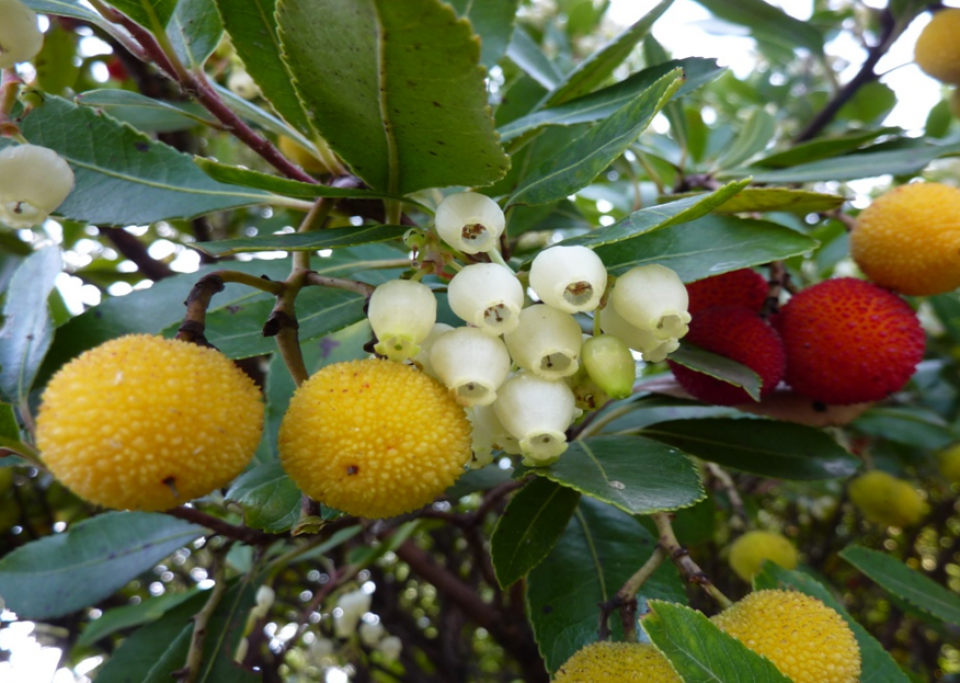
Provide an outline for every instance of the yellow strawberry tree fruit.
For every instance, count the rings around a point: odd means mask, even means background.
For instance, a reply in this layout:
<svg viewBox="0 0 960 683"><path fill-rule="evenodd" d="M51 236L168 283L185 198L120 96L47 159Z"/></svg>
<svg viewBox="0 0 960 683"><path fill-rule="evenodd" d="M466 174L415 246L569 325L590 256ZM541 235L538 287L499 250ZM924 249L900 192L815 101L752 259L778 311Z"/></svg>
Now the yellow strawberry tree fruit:
<svg viewBox="0 0 960 683"><path fill-rule="evenodd" d="M939 453L938 458L938 464L941 473L946 480L952 483L960 483L960 443L951 446Z"/></svg>
<svg viewBox="0 0 960 683"><path fill-rule="evenodd" d="M872 470L857 477L849 484L848 492L852 501L861 511L867 520L881 525L902 527L914 524L921 518L923 510L923 500L912 485L908 482L878 470Z"/></svg>
<svg viewBox="0 0 960 683"><path fill-rule="evenodd" d="M920 35L915 45L915 61L922 70L933 78L945 83L960 84L960 9L948 8L935 13Z"/></svg>
<svg viewBox="0 0 960 683"><path fill-rule="evenodd" d="M282 135L278 137L278 145L281 152L304 170L310 173L318 174L339 173L344 171L335 154L322 139L318 140L316 152L310 150L288 136Z"/></svg>
<svg viewBox="0 0 960 683"><path fill-rule="evenodd" d="M861 655L855 636L846 622L837 612L816 599L798 592L779 590L760 590L752 593L711 619L722 630L742 643L751 650L770 659L780 671L795 683L860 683Z"/></svg>
<svg viewBox="0 0 960 683"><path fill-rule="evenodd" d="M907 295L932 295L948 292L960 287L960 189L938 183L914 183L900 186L878 198L859 215L850 237L851 254L864 273L875 283Z"/></svg>
<svg viewBox="0 0 960 683"><path fill-rule="evenodd" d="M260 393L252 380L218 351L186 342L147 335L130 335L111 340L78 356L55 374L45 389L37 422L37 444L46 465L61 482L85 500L110 508L155 511L168 509L205 495L226 485L244 469L256 451L262 433L263 409Z"/></svg>
<svg viewBox="0 0 960 683"><path fill-rule="evenodd" d="M618 643L601 641L588 644L569 658L557 672L554 683L600 683L606 681L621 683L682 683L682 680L674 670L668 660L652 645L636 643Z"/></svg>
<svg viewBox="0 0 960 683"><path fill-rule="evenodd" d="M769 560L786 569L794 569L798 563L798 553L796 548L790 540L778 533L764 531L750 531L737 539L730 547L729 562L734 571L739 577L748 582L752 580L753 576L760 572L763 562Z"/></svg>
<svg viewBox="0 0 960 683"><path fill-rule="evenodd" d="M413 367L386 360L371 359L338 363L320 369L295 392L278 433L281 465L307 495L327 505L356 516L375 518L394 516L427 505L457 480L471 456L471 428L465 413L445 387Z"/></svg>

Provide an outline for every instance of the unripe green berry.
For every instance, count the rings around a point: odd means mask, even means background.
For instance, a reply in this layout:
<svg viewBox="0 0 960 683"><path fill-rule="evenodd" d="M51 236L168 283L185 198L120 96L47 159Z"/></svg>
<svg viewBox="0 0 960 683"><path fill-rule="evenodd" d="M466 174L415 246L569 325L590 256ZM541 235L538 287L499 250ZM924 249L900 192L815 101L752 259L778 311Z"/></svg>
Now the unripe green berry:
<svg viewBox="0 0 960 683"><path fill-rule="evenodd" d="M600 335L589 339L585 342L581 351L582 360L592 380L611 398L622 399L631 395L636 374L636 365L630 349L625 342L613 335Z"/></svg>

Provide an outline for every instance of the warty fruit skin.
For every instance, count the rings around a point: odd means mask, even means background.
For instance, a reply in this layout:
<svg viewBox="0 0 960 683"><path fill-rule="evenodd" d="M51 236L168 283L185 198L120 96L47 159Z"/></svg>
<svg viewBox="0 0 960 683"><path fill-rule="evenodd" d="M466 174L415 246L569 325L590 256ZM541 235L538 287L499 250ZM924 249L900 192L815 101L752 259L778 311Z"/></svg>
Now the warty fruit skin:
<svg viewBox="0 0 960 683"><path fill-rule="evenodd" d="M356 516L372 518L390 517L425 506L458 479L471 455L471 429L464 410L441 384L413 367L385 360L368 359L334 364L320 369L295 392L279 431L280 462L291 477L307 495L327 505Z"/></svg>
<svg viewBox="0 0 960 683"><path fill-rule="evenodd" d="M737 639L749 649L770 659L778 669L795 683L859 683L861 670L861 655L855 636L844 619L835 611L816 599L798 592L779 590L760 590L752 593L711 619L723 631Z"/></svg>
<svg viewBox="0 0 960 683"><path fill-rule="evenodd" d="M735 573L743 580L749 582L760 571L765 560L769 560L786 569L794 569L798 563L798 553L794 544L781 534L772 532L755 530L746 533L736 539L730 547L729 562Z"/></svg>
<svg viewBox="0 0 960 683"><path fill-rule="evenodd" d="M910 483L879 470L872 470L859 476L849 483L848 492L852 501L869 521L885 526L903 527L913 525L923 516L923 500Z"/></svg>
<svg viewBox="0 0 960 683"><path fill-rule="evenodd" d="M602 641L588 644L571 656L557 672L554 683L683 683L681 679L664 656L651 645L636 643L618 643Z"/></svg>
<svg viewBox="0 0 960 683"><path fill-rule="evenodd" d="M960 84L960 23L960 9L948 8L935 13L920 35L915 45L915 61L925 73L938 80L945 83Z"/></svg>
<svg viewBox="0 0 960 683"><path fill-rule="evenodd" d="M780 311L773 321L783 340L787 356L786 381L795 391L826 404L849 404L880 400L903 387L913 374L924 353L925 335L916 315L906 302L894 294L871 283L853 278L838 278L821 282L799 292Z"/></svg>
<svg viewBox="0 0 960 683"><path fill-rule="evenodd" d="M218 351L186 342L147 335L130 335L111 340L76 357L56 373L44 391L37 421L37 444L45 464L62 483L86 500L109 508L157 511L180 505L228 484L244 469L256 451L262 433L263 409L260 393L253 381Z"/></svg>
<svg viewBox="0 0 960 683"><path fill-rule="evenodd" d="M900 186L880 196L859 214L850 237L851 255L869 279L879 285L907 295L933 295L948 292L960 287L960 189L939 183L919 182ZM960 27L956 44L960 50Z"/></svg>
<svg viewBox="0 0 960 683"><path fill-rule="evenodd" d="M689 298L688 312L693 316L705 309L721 306L742 306L759 313L762 309L767 297L768 284L761 274L746 268L725 273L686 284Z"/></svg>

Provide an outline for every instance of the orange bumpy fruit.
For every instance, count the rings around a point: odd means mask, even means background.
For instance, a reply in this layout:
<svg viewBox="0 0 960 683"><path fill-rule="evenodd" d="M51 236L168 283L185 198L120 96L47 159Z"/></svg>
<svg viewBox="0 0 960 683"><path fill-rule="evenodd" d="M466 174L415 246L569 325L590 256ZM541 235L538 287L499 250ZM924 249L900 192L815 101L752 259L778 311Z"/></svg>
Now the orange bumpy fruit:
<svg viewBox="0 0 960 683"><path fill-rule="evenodd" d="M933 295L948 292L960 287L960 189L938 183L921 183L900 186L876 199L858 217L850 238L851 254L864 273L875 283L907 295ZM960 48L960 32L955 41Z"/></svg>
<svg viewBox="0 0 960 683"><path fill-rule="evenodd" d="M303 384L294 395L282 423L279 436L280 459L287 472L307 495L329 506L356 516L375 518L394 516L426 505L457 480L471 456L471 428L464 410L443 386L417 369L391 361L371 359L339 363L324 367Z"/></svg>
<svg viewBox="0 0 960 683"><path fill-rule="evenodd" d="M740 641L749 649L770 659L778 669L795 683L859 683L861 670L861 655L855 636L846 622L837 612L816 599L801 593L781 590L763 590L754 592L711 619L722 630Z"/></svg>
<svg viewBox="0 0 960 683"><path fill-rule="evenodd" d="M633 643L593 642L587 645L572 655L557 672L553 683L682 683L681 679L664 656L650 644Z"/></svg>
<svg viewBox="0 0 960 683"><path fill-rule="evenodd" d="M46 386L37 422L37 444L45 463L60 481L85 500L114 509L165 510L205 495L227 484L243 470L256 451L262 433L263 405L255 383L220 352L186 342L147 335L131 335L115 339L87 351L60 369Z"/></svg>
<svg viewBox="0 0 960 683"><path fill-rule="evenodd" d="M914 524L923 516L923 500L910 483L879 470L871 470L859 476L850 482L848 489L851 500L861 511L867 520L881 525L902 527Z"/></svg>
<svg viewBox="0 0 960 683"><path fill-rule="evenodd" d="M960 9L952 8L936 12L921 33L915 45L915 61L922 70L933 78L945 83L960 84Z"/></svg>
<svg viewBox="0 0 960 683"><path fill-rule="evenodd" d="M749 582L760 571L764 561L769 560L786 569L794 569L798 563L798 553L796 548L790 540L778 533L764 531L750 531L737 539L730 547L729 562L735 573L744 580Z"/></svg>

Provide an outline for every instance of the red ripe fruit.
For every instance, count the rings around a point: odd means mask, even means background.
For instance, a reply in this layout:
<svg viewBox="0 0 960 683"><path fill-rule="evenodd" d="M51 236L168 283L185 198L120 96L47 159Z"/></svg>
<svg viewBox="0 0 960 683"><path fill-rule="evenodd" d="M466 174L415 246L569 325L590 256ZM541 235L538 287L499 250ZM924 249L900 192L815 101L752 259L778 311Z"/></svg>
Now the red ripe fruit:
<svg viewBox="0 0 960 683"><path fill-rule="evenodd" d="M772 392L784 376L786 360L783 344L777 332L754 311L742 306L723 306L705 309L693 317L689 331L684 339L704 349L746 365L759 375L762 381L761 397ZM742 388L692 370L672 361L667 360L678 382L693 396L703 401L719 405L734 405L754 402L748 393Z"/></svg>
<svg viewBox="0 0 960 683"><path fill-rule="evenodd" d="M797 293L781 310L774 322L783 339L787 355L786 381L798 392L826 404L848 404L879 400L904 387L924 354L925 336L916 314L902 298L876 285L856 278L837 278L822 282Z"/></svg>
<svg viewBox="0 0 960 683"><path fill-rule="evenodd" d="M761 311L767 297L768 285L762 275L750 269L744 268L701 280L686 285L689 297L688 312L693 315L704 309L721 306L742 306L757 312Z"/></svg>

